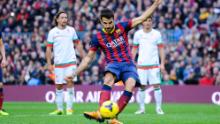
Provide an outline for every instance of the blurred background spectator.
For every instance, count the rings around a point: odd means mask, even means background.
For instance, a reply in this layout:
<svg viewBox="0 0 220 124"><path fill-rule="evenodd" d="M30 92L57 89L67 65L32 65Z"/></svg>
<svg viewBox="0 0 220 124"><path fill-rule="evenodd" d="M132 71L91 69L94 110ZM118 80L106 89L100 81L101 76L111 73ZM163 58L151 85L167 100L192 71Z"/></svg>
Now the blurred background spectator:
<svg viewBox="0 0 220 124"><path fill-rule="evenodd" d="M52 84L54 77L49 74L46 68L45 61L45 42L48 32L53 26L53 16L60 10L64 10L68 12L70 20L69 24L75 27L84 46L85 51L88 51L91 37L97 30L101 28L98 18L99 11L103 8L107 7L115 11L115 21L125 21L141 14L145 9L151 5L151 0L0 0L0 27L3 35L3 39L7 53L8 66L4 70L4 81L6 84L25 85L31 85ZM169 85L175 84L178 85L191 84L198 85L220 85L220 14L220 0L165 0L159 8L154 14L154 27L161 31L165 45L166 63L166 74L163 76L164 84ZM78 84L100 84L102 81L105 61L103 59L103 55L99 52L88 70L83 73L79 76ZM132 43L133 33L137 28L130 32L129 38L129 42Z"/></svg>

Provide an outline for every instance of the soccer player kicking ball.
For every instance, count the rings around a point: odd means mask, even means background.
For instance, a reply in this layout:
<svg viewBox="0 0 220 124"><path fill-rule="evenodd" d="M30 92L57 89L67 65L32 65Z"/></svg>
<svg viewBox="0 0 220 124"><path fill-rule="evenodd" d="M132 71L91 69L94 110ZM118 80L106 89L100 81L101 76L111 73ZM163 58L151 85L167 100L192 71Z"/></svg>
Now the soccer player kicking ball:
<svg viewBox="0 0 220 124"><path fill-rule="evenodd" d="M7 64L6 59L5 53L5 49L2 38L1 31L0 34L0 50L2 58L0 70L0 116L6 116L10 114L2 110L4 109L2 109L4 97L3 92L3 78L2 80L3 76L2 67L6 67Z"/></svg>
<svg viewBox="0 0 220 124"><path fill-rule="evenodd" d="M73 111L72 107L73 101L74 88L73 87L73 80L69 80L69 81L64 80L66 76L71 74L75 71L76 67L76 56L74 48L74 42L76 46L76 48L79 52L81 57L83 56L84 52L81 44L78 39L76 32L74 28L67 25L68 23L68 17L66 12L61 11L57 13L54 20L56 25L54 28L49 31L47 42L46 57L49 71L52 73L54 69L55 76L56 92L56 98L57 110L54 111L49 114L52 115L60 115L64 114L63 107L63 98L64 100L63 92L63 88L64 84L67 84L67 97L66 106L67 104L66 110L66 114L68 115L72 115ZM53 49L54 58L55 70L51 62L52 52L52 47Z"/></svg>
<svg viewBox="0 0 220 124"><path fill-rule="evenodd" d="M156 104L156 113L160 115L164 114L164 113L161 108L162 100L162 94L160 86L160 81L161 83L160 76L160 68L163 73L165 71L164 62L165 59L164 54L164 50L163 46L162 39L160 32L154 29L152 29L152 17L148 17L143 23L143 29L137 31L134 36L133 44L134 46L132 50L133 59L134 59L137 53L137 49L139 51L138 58L137 66L138 70L137 70L140 80L141 84L142 84L138 91L139 101L139 105L140 109L134 113L137 114L141 114L145 113L145 87L147 84L147 82L154 87L154 96ZM160 54L161 64L159 62L159 56Z"/></svg>
<svg viewBox="0 0 220 124"><path fill-rule="evenodd" d="M104 82L100 96L99 105L101 106L104 101L110 100L112 87L116 81L121 80L125 83L125 89L123 93L117 102L119 109L119 114L121 113L129 101L132 96L132 92L135 86L139 83L139 79L137 73L136 67L132 59L130 48L128 41L128 32L139 24L148 18L155 10L160 4L163 0L155 0L152 6L147 10L139 17L130 20L126 22L120 22L115 25L114 18L114 14L111 10L107 9L102 10L100 16L100 21L103 27L103 29L96 34L93 38L90 44L91 44L90 49L87 55L80 64L73 76L67 77L66 80L70 80L87 68L89 64L93 59L97 50L101 49L105 55L105 57L107 64L104 78ZM84 116L89 119L93 119L102 122L106 119L101 116L99 110L92 112L84 112ZM115 118L108 120L108 124L123 124Z"/></svg>

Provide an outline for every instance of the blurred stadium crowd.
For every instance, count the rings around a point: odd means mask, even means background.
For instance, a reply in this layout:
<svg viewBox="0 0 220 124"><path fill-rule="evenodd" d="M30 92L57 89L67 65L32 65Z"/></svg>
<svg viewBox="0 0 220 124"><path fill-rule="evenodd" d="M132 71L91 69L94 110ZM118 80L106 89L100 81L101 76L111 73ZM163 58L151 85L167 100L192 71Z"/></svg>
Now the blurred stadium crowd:
<svg viewBox="0 0 220 124"><path fill-rule="evenodd" d="M150 0L0 0L0 27L3 35L3 39L7 53L7 58L8 66L4 70L4 82L7 84L26 85L52 84L53 76L50 75L46 68L45 53L47 33L53 26L53 16L60 10L65 10L69 15L69 24L75 27L86 52L89 48L89 43L91 39L91 35L101 28L98 18L98 14L101 9L107 7L115 11L115 21L124 21L139 15L148 7L152 4ZM167 73L162 76L164 85L182 85L186 84L213 85L220 85L220 0L165 0L159 8L154 14L154 27L161 31L165 45L166 63L166 69ZM104 67L104 62L101 53L98 53L94 61L91 65L90 69L81 74L77 83L82 84L101 84ZM138 28L131 31L129 37L129 41L132 45L132 36Z"/></svg>

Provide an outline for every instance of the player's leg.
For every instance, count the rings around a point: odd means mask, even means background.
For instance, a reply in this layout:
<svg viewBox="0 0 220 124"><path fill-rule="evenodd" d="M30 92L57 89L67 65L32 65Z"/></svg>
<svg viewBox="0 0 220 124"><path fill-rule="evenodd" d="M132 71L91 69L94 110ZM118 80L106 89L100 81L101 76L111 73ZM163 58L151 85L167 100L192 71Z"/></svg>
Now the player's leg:
<svg viewBox="0 0 220 124"><path fill-rule="evenodd" d="M133 88L134 90L135 85L137 85L137 83L140 83L139 80L136 70L135 66L131 65L127 65L127 66L122 67L121 76L122 74L122 81L125 82L125 88L123 93L118 100L117 103L119 107L119 113L118 111L117 116L121 113L129 102L132 96ZM123 124L123 123L119 121L116 118L108 120L108 124Z"/></svg>
<svg viewBox="0 0 220 124"><path fill-rule="evenodd" d="M117 115L119 115L124 109L129 102L132 96L132 93L135 86L140 85L140 82L135 65L133 64L129 64L128 63L120 65L120 75L122 76L120 76L123 82L125 82L125 88L123 93L118 100L117 103L119 107L119 111ZM107 122L110 124L122 124L122 122L121 122L116 119L111 119Z"/></svg>
<svg viewBox="0 0 220 124"><path fill-rule="evenodd" d="M3 110L2 106L3 107L4 96L3 91L3 84L4 83L0 82L0 116L3 115L1 116L6 116L10 114L4 111Z"/></svg>
<svg viewBox="0 0 220 124"><path fill-rule="evenodd" d="M127 76L129 75L125 76L128 77L125 82L125 89L123 93L120 97L118 101L117 102L117 103L119 107L119 111L117 115L119 115L124 109L129 102L132 96L132 93L136 83L136 79L135 79L131 76ZM118 118L113 118L115 119L111 119L106 122L109 124L124 124L118 120L116 119Z"/></svg>
<svg viewBox="0 0 220 124"><path fill-rule="evenodd" d="M3 76L2 72L2 68L0 68L0 116L3 115L8 115L10 114L4 111L3 110L4 94L3 89L3 79L2 81Z"/></svg>
<svg viewBox="0 0 220 124"><path fill-rule="evenodd" d="M144 114L145 112L145 96L146 98L145 92L145 88L146 86L145 85L141 85L138 89L138 90L137 94L139 99L138 103L139 105L139 109L134 113L137 114Z"/></svg>
<svg viewBox="0 0 220 124"><path fill-rule="evenodd" d="M108 100L110 100L111 90L114 83L117 78L118 80L120 73L119 66L115 64L108 64L105 71L104 81L102 89L100 96L99 105L102 105L102 103ZM99 121L99 122L103 122L104 120L101 116L99 110L98 111L92 112L84 112L84 116L89 119L93 119Z"/></svg>
<svg viewBox="0 0 220 124"><path fill-rule="evenodd" d="M162 105L162 91L160 87L161 78L160 77L160 72L159 68L155 68L155 69L148 70L150 71L149 74L149 78L150 76L149 80L149 84L153 86L154 88L154 97L156 105L156 113L162 115L160 114L164 114L164 112L163 112L161 107Z"/></svg>
<svg viewBox="0 0 220 124"><path fill-rule="evenodd" d="M132 92L136 84L136 79L135 79L131 76L125 76L128 77L125 82L125 89L123 93L120 97L118 101L117 102L117 103L119 107L119 113L116 115L119 115L124 109L129 102L132 96ZM113 119L111 119L107 121L108 123L109 124L123 124L123 123L119 121L115 118Z"/></svg>
<svg viewBox="0 0 220 124"><path fill-rule="evenodd" d="M63 72L63 68L55 68L55 78L56 94L55 102L57 106L57 109L49 114L52 115L60 115L64 114L63 109L64 96L63 91L64 93L63 89L64 77Z"/></svg>
<svg viewBox="0 0 220 124"><path fill-rule="evenodd" d="M137 72L136 68L134 64L127 64L124 66L122 66L121 73L122 81L125 82L125 89L123 93L119 99L117 103L118 103L119 109L119 113L123 111L124 107L126 106L130 99L131 99L133 90L135 86L135 85L140 84L140 82Z"/></svg>
<svg viewBox="0 0 220 124"><path fill-rule="evenodd" d="M74 86L73 81L67 81L67 89L65 90L67 90L66 105L66 114L68 115L72 115L73 113L73 104L74 90Z"/></svg>
<svg viewBox="0 0 220 124"><path fill-rule="evenodd" d="M50 113L50 115L60 115L64 114L63 103L64 99L63 101L64 97L63 92L63 84L56 84L56 92L55 90L56 94L55 101L57 108L56 110Z"/></svg>
<svg viewBox="0 0 220 124"><path fill-rule="evenodd" d="M120 114L128 103L132 96L132 93L136 83L136 80L134 78L130 77L125 81L125 89L123 93L120 97L118 101L117 102L117 103L119 107L119 112Z"/></svg>
<svg viewBox="0 0 220 124"><path fill-rule="evenodd" d="M101 106L103 102L108 101L106 100L110 100L111 94L111 90L114 83L115 78L113 74L110 72L106 72L105 76L104 77L104 83L102 87L102 90L100 96L99 105ZM100 122L103 122L104 120L101 116L100 112L98 111L100 110L93 112L84 112L84 116L89 119L93 119Z"/></svg>
<svg viewBox="0 0 220 124"><path fill-rule="evenodd" d="M155 84L153 85L154 89L154 95L156 106L156 113L160 115L164 114L164 113L161 107L162 105L162 91L159 84Z"/></svg>
<svg viewBox="0 0 220 124"><path fill-rule="evenodd" d="M100 94L99 106L101 106L103 102L108 101L106 100L110 100L111 96L111 93L112 87L114 83L115 79L114 75L110 72L107 72L104 77L104 83L102 87L102 90Z"/></svg>
<svg viewBox="0 0 220 124"><path fill-rule="evenodd" d="M4 97L3 92L3 83L0 83L0 110L2 110L3 102L4 98L3 100Z"/></svg>
<svg viewBox="0 0 220 124"><path fill-rule="evenodd" d="M148 80L147 75L147 70L139 69L137 70L138 74L138 77L139 75L141 85L138 89L138 90L137 94L139 99L138 103L139 105L139 109L134 113L137 114L144 114L145 112L145 96L146 96L145 92L145 88L147 84L147 78Z"/></svg>
<svg viewBox="0 0 220 124"><path fill-rule="evenodd" d="M120 69L118 65L116 64L108 64L105 70L104 81L102 88L102 90L100 96L99 105L101 106L103 102L106 102L104 101L110 100L111 90L113 85L118 78L119 80L120 73Z"/></svg>
<svg viewBox="0 0 220 124"><path fill-rule="evenodd" d="M68 115L72 115L73 113L73 104L74 90L74 83L73 80L75 81L77 80L75 79L72 80L68 80L66 81L67 85L67 95L66 99L67 97L66 102L66 114ZM65 75L67 75L71 74L75 71L76 67L75 65L73 66L72 66L65 68Z"/></svg>
<svg viewBox="0 0 220 124"><path fill-rule="evenodd" d="M2 110L3 102L4 98L3 89L3 84L2 75L3 77L2 72L2 68L0 68L0 110Z"/></svg>

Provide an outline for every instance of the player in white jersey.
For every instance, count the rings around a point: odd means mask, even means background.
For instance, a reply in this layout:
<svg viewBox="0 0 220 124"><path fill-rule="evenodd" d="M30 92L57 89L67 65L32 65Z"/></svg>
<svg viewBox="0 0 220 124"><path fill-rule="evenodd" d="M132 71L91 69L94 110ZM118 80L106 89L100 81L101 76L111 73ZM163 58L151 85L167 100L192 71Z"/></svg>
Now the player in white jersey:
<svg viewBox="0 0 220 124"><path fill-rule="evenodd" d="M156 110L157 114L164 114L164 113L161 108L162 100L162 94L160 86L161 79L160 76L160 71L164 72L165 71L164 62L165 57L162 39L160 32L152 28L152 17L149 18L143 22L143 29L136 31L134 37L133 42L133 46L134 46L132 50L133 59L135 59L138 50L138 58L137 65L139 77L142 85L139 89L138 93L139 99L139 105L140 109L139 110L134 113L136 114L141 114L145 113L145 88L148 83L154 87L154 95L156 106ZM161 62L160 64L159 58L160 57Z"/></svg>
<svg viewBox="0 0 220 124"><path fill-rule="evenodd" d="M64 101L63 94L63 88L65 83L67 85L66 114L70 116L73 112L72 106L73 102L73 96L74 92L73 81L71 80L67 81L64 79L67 75L72 74L74 70L75 72L76 66L76 54L74 48L74 44L76 45L76 49L77 49L81 57L85 54L83 50L82 45L79 41L76 33L74 28L70 26L66 25L68 24L68 18L67 13L66 13L62 11L57 13L54 20L56 25L53 29L50 30L48 36L47 41L46 60L47 58L48 70L52 73L54 69L55 76L56 92L56 99L57 109L49 114L52 115L60 115L64 114L63 107L63 99ZM53 68L52 61L51 63L52 53L52 49L53 47L54 62L55 68Z"/></svg>

